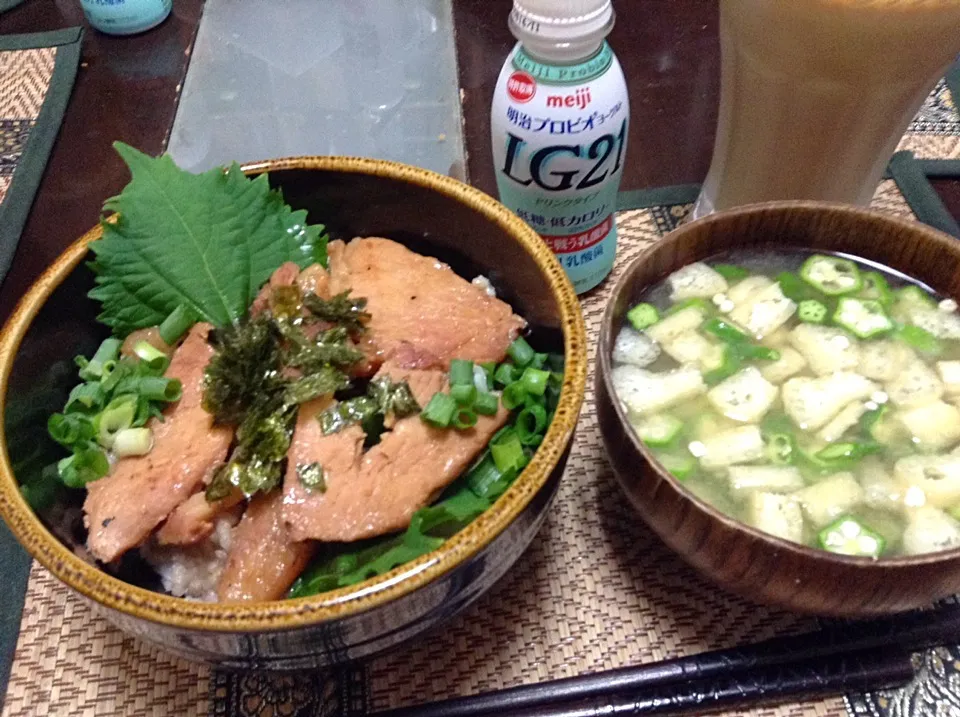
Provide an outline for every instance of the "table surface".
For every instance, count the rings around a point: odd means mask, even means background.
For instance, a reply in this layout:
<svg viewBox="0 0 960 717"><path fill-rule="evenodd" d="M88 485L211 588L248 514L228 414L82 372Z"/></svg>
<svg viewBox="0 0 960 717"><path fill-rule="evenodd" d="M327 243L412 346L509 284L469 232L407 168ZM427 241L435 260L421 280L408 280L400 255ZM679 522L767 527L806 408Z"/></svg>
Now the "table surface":
<svg viewBox="0 0 960 717"><path fill-rule="evenodd" d="M68 244L96 223L104 199L117 193L127 181L127 170L109 145L118 139L154 155L166 149L202 11L204 0L176 0L172 18L155 30L132 38L112 38L88 29L75 88L12 267L0 290L0 320L4 320L32 281ZM630 148L621 189L628 190L701 181L708 167L716 120L719 73L719 49L717 37L717 3L710 0L618 0L618 21L610 40L623 66L631 96ZM468 181L495 195L494 170L490 159L489 106L501 64L514 43L505 23L512 0L452 0ZM76 0L29 0L0 16L0 34L40 32L84 23ZM933 182L953 214L960 217L960 181L940 180Z"/></svg>
<svg viewBox="0 0 960 717"><path fill-rule="evenodd" d="M168 143L204 0L176 0L171 19L151 32L128 38L110 37L88 29L74 91L12 267L0 290L0 320L5 319L31 282L69 243L96 223L103 200L119 191L127 180L126 169L109 145L119 139L150 153L160 153ZM623 66L631 96L630 148L622 185L625 190L701 181L707 170L716 120L719 65L716 3L709 0L621 0L615 4L619 16L610 40ZM505 24L512 0L452 0L469 181L485 191L496 194L489 136L489 106L499 69L514 41ZM0 16L0 34L46 31L85 23L75 0L30 0ZM960 215L960 182L941 180L933 182L954 215Z"/></svg>

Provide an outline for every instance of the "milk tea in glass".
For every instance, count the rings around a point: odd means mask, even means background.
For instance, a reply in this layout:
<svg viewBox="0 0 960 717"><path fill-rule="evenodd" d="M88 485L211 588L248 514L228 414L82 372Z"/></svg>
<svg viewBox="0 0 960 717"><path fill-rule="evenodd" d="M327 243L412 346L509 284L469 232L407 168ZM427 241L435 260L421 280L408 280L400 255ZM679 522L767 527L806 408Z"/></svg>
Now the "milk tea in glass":
<svg viewBox="0 0 960 717"><path fill-rule="evenodd" d="M779 199L817 199L868 205L895 147L926 97L960 51L960 0L720 0L721 76L719 122L711 166L694 210L695 217L746 203Z"/></svg>

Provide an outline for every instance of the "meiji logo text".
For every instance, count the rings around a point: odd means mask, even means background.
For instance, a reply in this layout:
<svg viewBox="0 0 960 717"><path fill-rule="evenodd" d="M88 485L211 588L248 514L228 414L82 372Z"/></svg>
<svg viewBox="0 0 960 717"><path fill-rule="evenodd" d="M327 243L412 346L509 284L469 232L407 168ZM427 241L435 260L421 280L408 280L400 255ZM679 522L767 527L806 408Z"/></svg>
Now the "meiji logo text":
<svg viewBox="0 0 960 717"><path fill-rule="evenodd" d="M577 89L574 93L565 96L557 95L549 95L546 100L546 106L549 108L559 108L561 107L585 109L592 100L589 86Z"/></svg>

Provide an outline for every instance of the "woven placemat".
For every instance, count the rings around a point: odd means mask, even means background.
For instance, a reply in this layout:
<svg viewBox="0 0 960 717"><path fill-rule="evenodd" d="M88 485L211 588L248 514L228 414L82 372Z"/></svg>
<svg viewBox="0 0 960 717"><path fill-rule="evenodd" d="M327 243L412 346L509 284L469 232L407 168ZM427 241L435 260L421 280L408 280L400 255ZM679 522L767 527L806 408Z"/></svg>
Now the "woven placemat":
<svg viewBox="0 0 960 717"><path fill-rule="evenodd" d="M82 28L77 27L46 33L0 36L0 282L8 270L59 128L72 88L79 60Z"/></svg>
<svg viewBox="0 0 960 717"><path fill-rule="evenodd" d="M323 674L225 673L178 661L120 633L37 566L33 567L3 717L18 717L36 714L274 716L356 715L375 710L699 652L817 627L814 619L758 606L727 595L699 577L667 549L638 520L619 492L605 459L589 389L566 473L549 516L530 548L504 579L467 611L414 643L362 664ZM874 695L859 695L739 712L754 717L803 717L960 715L960 652L946 648L918 658L918 678L908 689ZM618 213L620 244L613 278L584 298L583 306L590 336L595 342L601 315L614 281L628 263L684 217L690 205L674 203ZM946 89L938 88L904 141L921 157L960 157L960 122ZM873 206L899 216L912 215L894 180L887 180L879 187ZM933 129L930 117L946 118Z"/></svg>

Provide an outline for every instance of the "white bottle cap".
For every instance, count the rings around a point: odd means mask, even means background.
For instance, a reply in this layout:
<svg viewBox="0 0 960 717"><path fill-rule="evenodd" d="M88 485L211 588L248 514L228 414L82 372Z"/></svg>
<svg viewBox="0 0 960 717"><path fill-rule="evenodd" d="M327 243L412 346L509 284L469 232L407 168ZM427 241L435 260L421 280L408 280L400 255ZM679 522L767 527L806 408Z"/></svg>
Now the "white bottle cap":
<svg viewBox="0 0 960 717"><path fill-rule="evenodd" d="M584 52L591 52L597 48L613 27L614 13L611 0L514 0L509 23L513 33L525 47L554 60L563 56L575 59Z"/></svg>

